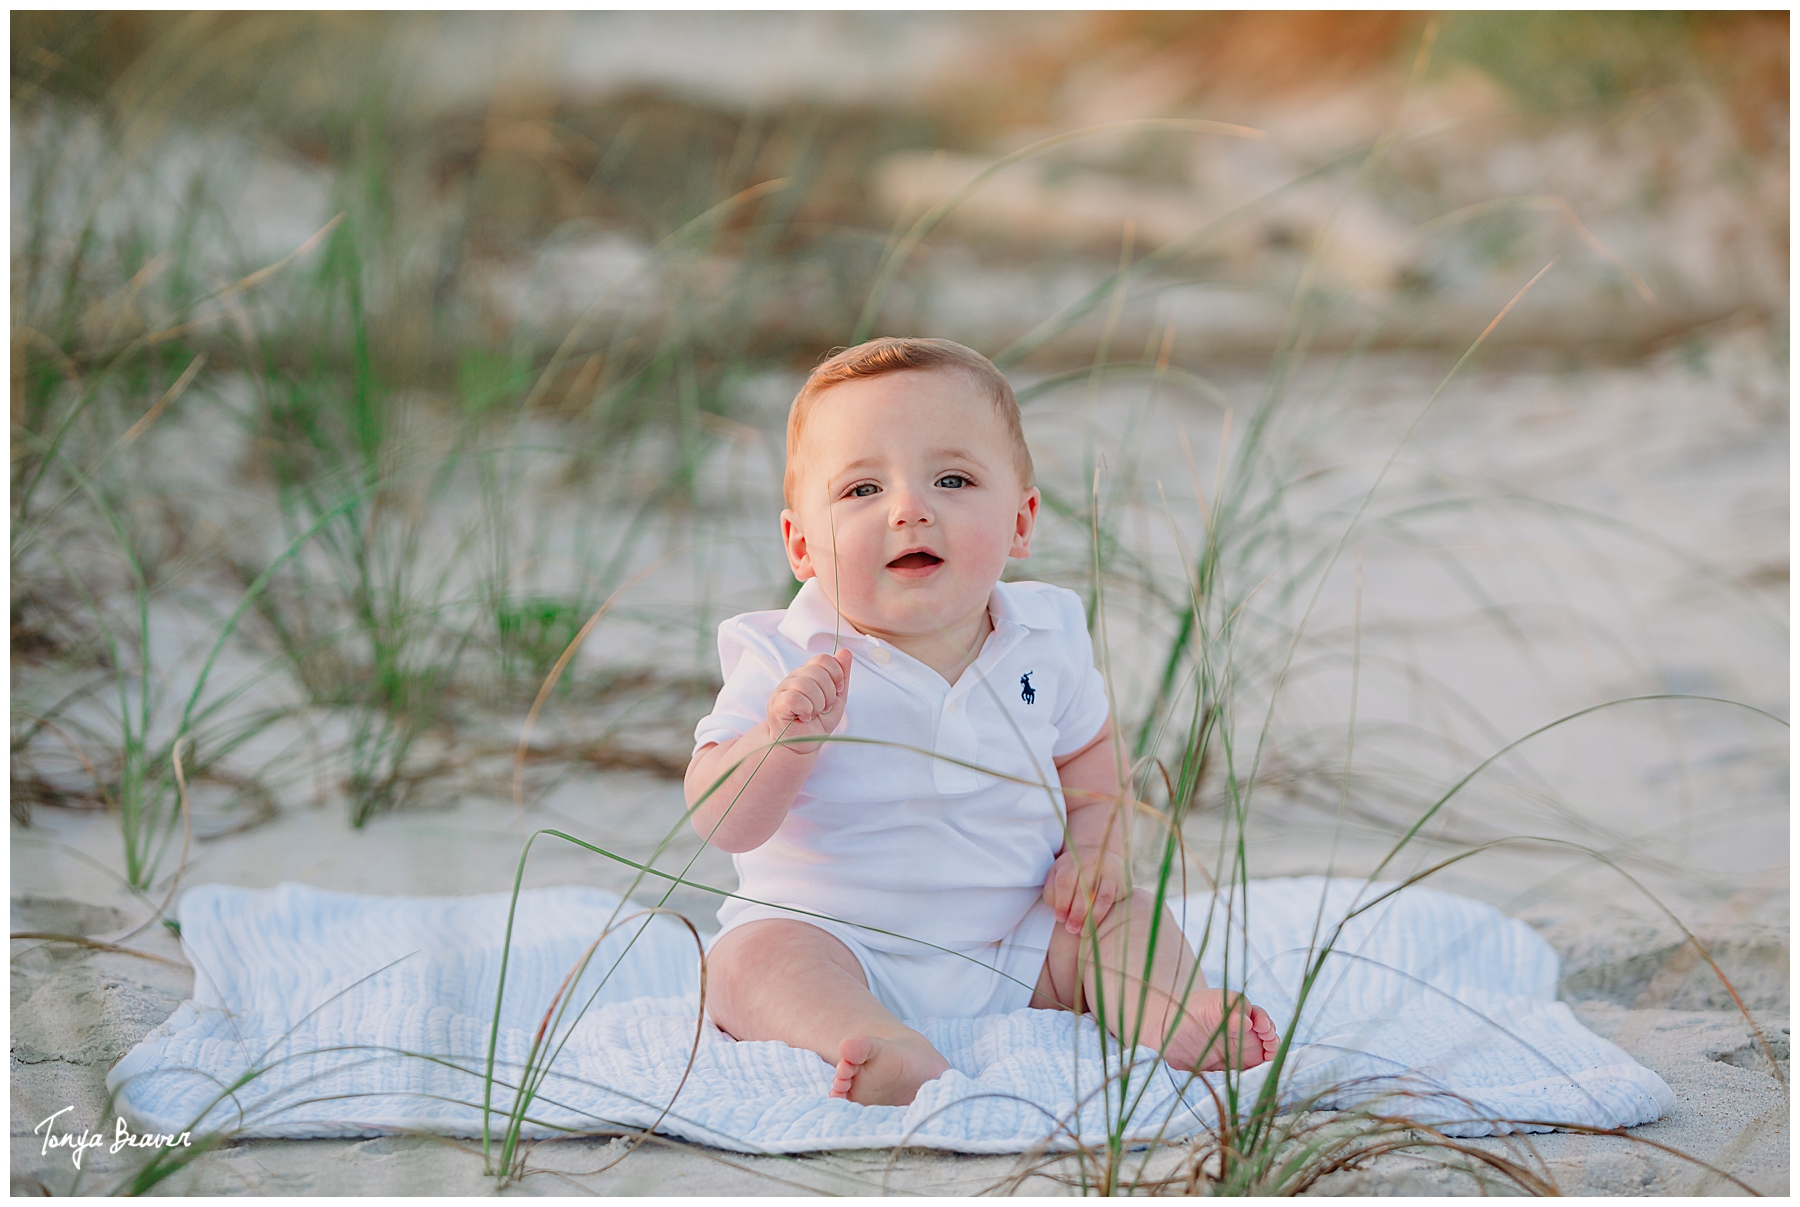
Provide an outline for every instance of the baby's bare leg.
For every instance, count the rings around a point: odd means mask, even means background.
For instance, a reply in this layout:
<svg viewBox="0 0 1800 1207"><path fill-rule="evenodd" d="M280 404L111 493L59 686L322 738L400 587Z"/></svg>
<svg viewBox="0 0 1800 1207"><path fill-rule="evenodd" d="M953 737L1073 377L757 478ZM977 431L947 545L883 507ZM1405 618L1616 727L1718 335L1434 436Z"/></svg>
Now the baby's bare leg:
<svg viewBox="0 0 1800 1207"><path fill-rule="evenodd" d="M832 1095L865 1104L900 1105L911 1103L920 1086L948 1070L948 1064L923 1035L901 1024L869 991L860 963L843 943L823 929L798 921L768 918L733 929L718 940L707 959L707 1009L714 1023L738 1040L776 1040L810 1050L837 1066Z"/></svg>
<svg viewBox="0 0 1800 1207"><path fill-rule="evenodd" d="M1041 1008L1061 1008L1096 1013L1111 1034L1157 1049L1175 1069L1211 1071L1227 1067L1249 1068L1274 1058L1280 1038L1266 1013L1233 994L1229 1003L1222 991L1209 989L1171 912L1163 908L1147 988L1144 975L1155 908L1154 894L1140 889L1113 905L1096 929L1101 965L1094 966L1094 937L1055 927L1032 1005ZM1186 990L1185 1011L1180 999Z"/></svg>

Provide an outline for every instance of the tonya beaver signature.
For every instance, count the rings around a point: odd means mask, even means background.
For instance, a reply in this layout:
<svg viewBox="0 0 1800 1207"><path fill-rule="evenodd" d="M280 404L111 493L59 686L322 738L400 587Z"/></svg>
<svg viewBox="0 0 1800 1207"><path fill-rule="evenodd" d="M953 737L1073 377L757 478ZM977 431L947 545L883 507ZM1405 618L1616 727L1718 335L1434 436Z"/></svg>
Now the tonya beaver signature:
<svg viewBox="0 0 1800 1207"><path fill-rule="evenodd" d="M46 1155L52 1148L70 1148L74 1167L79 1170L85 1152L91 1148L97 1148L106 1143L106 1137L100 1132L65 1132L57 1134L52 1125L58 1117L75 1109L72 1104L52 1114L34 1127L33 1132L43 1131L44 1137L40 1155ZM115 1154L126 1148L159 1148L175 1145L187 1146L191 1144L191 1133L185 1131L178 1134L147 1133L140 1135L133 1134L122 1116L117 1121L114 1137L108 1151Z"/></svg>

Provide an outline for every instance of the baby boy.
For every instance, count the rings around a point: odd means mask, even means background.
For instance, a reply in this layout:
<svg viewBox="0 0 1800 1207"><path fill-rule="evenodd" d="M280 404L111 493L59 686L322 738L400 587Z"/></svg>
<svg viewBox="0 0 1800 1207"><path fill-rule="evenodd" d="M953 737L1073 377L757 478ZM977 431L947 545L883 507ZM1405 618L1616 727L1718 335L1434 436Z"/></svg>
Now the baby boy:
<svg viewBox="0 0 1800 1207"><path fill-rule="evenodd" d="M999 581L1009 558L1027 558L1040 500L1011 385L985 357L949 340L881 338L833 355L811 373L789 412L783 541L801 589L787 610L743 614L723 623L718 634L725 682L713 712L700 722L685 787L695 829L710 844L733 853L741 889L719 912L722 929L707 958L707 1005L714 1023L739 1040L783 1040L836 1064L832 1095L870 1104L903 1104L950 1066L908 1019L975 1016L1033 1007L1082 1011L1103 1000L1108 1028L1136 1030L1178 1070L1255 1066L1276 1054L1276 1030L1263 1010L1207 987L1166 909L1152 959L1153 893L1127 888L1119 749L1078 596L1041 583Z"/></svg>

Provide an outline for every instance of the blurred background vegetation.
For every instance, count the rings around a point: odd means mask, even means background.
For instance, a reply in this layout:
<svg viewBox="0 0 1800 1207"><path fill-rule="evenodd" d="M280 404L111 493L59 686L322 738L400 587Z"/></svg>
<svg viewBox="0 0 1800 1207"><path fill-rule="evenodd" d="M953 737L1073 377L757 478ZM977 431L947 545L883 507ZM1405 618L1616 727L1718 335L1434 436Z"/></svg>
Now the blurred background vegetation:
<svg viewBox="0 0 1800 1207"><path fill-rule="evenodd" d="M780 411L804 368L859 331L948 335L988 352L1028 385L1103 362L1197 366L1348 347L1462 348L1547 259L1564 262L1494 335L1493 344L1627 360L1745 317L1782 329L1787 301L1788 16L1784 13L379 14L14 12L12 19L12 580L14 816L39 803L121 810L132 880L146 883L175 831L170 758L183 741L205 833L253 824L286 796L344 797L359 824L432 778L509 754L520 714L587 615L654 557L741 542L773 513ZM577 693L594 723L541 756L679 772L682 733L705 701L722 581L753 577L767 607L786 597L780 565L737 566L727 548L658 602L619 605L632 636L583 653L557 690ZM1059 135L1096 128L997 172L911 249L913 224L998 159ZM608 706L655 678L665 703ZM1198 132L1195 119L1249 128Z"/></svg>

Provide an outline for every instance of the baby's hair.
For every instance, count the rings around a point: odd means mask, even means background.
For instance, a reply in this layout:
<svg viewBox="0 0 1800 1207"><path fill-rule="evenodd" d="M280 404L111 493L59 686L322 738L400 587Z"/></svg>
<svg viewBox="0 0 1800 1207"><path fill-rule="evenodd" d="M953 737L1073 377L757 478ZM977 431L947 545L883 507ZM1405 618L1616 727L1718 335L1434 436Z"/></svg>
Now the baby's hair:
<svg viewBox="0 0 1800 1207"><path fill-rule="evenodd" d="M959 369L988 394L1012 441L1014 465L1022 487L1028 488L1034 484L1035 472L1022 427L1020 410L1012 387L1003 373L982 354L956 342L934 338L879 337L853 347L834 349L809 375L791 406L787 428L784 493L788 506L794 506L800 441L806 421L822 395L833 387L854 380L873 378L897 372L936 369Z"/></svg>

